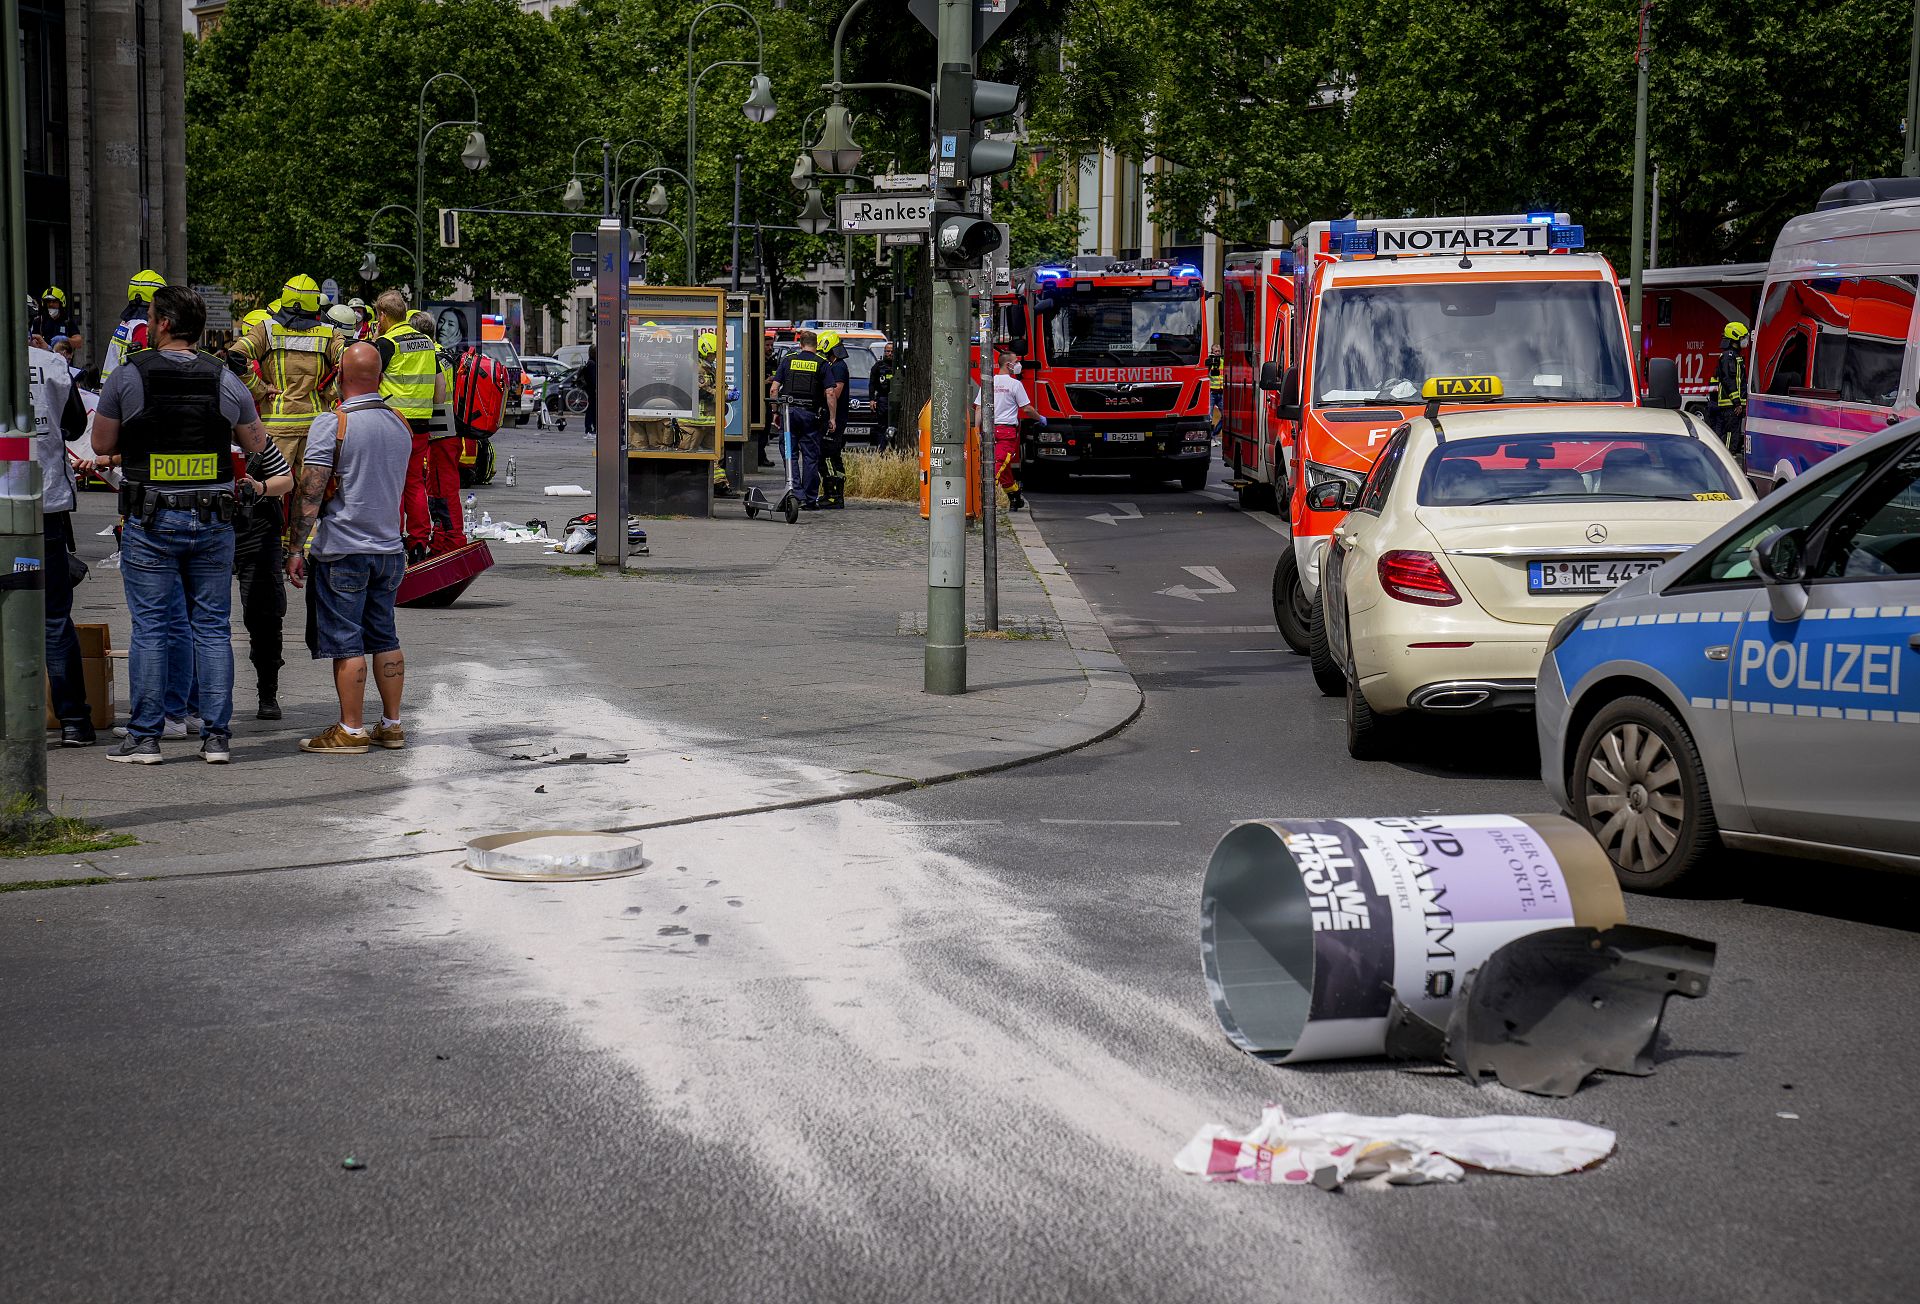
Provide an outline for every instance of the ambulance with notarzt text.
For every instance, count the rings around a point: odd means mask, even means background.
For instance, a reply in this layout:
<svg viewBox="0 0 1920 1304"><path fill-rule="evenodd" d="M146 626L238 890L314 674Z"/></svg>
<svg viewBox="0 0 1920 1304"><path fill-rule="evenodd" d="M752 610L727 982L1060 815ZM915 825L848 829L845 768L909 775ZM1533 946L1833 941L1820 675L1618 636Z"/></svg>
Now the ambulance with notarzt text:
<svg viewBox="0 0 1920 1304"><path fill-rule="evenodd" d="M1431 377L1495 376L1504 392L1496 406L1532 404L1639 404L1640 393L1618 280L1607 258L1582 252L1585 233L1564 213L1536 212L1473 217L1341 220L1307 226L1294 245L1293 339L1284 366L1272 359L1263 364L1260 387L1272 392L1277 438L1292 448L1289 492L1292 541L1275 570L1274 613L1282 635L1296 651L1308 651L1320 562L1332 533L1344 518L1341 493L1310 491L1342 482L1357 490L1387 440L1423 408L1422 385Z"/></svg>

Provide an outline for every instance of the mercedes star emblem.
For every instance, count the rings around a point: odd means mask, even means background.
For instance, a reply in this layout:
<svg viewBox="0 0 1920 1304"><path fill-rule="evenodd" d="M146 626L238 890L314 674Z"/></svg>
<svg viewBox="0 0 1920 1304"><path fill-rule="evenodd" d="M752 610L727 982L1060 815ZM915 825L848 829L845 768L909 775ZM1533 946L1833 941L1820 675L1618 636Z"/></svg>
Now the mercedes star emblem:
<svg viewBox="0 0 1920 1304"><path fill-rule="evenodd" d="M1586 531L1585 537L1591 543L1597 544L1604 543L1608 537L1608 530L1604 525L1596 523L1589 526Z"/></svg>

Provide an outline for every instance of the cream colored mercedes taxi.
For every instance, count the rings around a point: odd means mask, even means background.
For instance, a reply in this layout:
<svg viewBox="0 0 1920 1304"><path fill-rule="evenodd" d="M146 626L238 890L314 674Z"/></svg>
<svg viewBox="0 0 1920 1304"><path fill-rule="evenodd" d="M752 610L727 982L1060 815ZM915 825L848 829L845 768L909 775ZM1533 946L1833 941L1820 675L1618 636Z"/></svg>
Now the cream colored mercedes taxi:
<svg viewBox="0 0 1920 1304"><path fill-rule="evenodd" d="M1365 760L1390 750L1399 721L1410 711L1442 716L1532 710L1536 680L1548 637L1562 616L1688 549L1751 505L1753 492L1735 461L1704 423L1683 412L1643 407L1570 404L1445 415L1430 401L1427 414L1397 428L1359 489L1337 482L1307 489L1350 513L1331 538L1312 633L1315 680L1327 694L1346 693L1349 752ZM1492 376L1429 379L1425 395L1467 392L1497 399L1501 386Z"/></svg>

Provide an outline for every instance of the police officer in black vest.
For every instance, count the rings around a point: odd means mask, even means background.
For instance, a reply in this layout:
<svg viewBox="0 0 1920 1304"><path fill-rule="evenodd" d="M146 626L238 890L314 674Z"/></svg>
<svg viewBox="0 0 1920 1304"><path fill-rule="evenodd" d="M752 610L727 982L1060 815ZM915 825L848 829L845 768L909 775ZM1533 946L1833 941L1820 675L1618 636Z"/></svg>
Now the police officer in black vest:
<svg viewBox="0 0 1920 1304"><path fill-rule="evenodd" d="M789 463L794 490L803 509L818 510L818 482L823 438L826 427L830 364L815 349L815 332L804 330L799 333L801 347L781 362L769 391L776 398L784 396L791 400L787 408L787 425L784 454Z"/></svg>
<svg viewBox="0 0 1920 1304"><path fill-rule="evenodd" d="M267 443L254 403L244 384L211 355L195 350L205 325L205 305L195 290L172 285L155 291L149 325L149 349L129 356L102 388L92 441L97 454L119 454L125 481L122 493L122 574L132 627L129 660L132 702L126 738L108 754L113 761L159 764L166 678L168 613L177 596L184 595L194 649L194 670L203 721L201 755L209 764L230 761L233 666L230 620L235 542L232 521L235 508L233 444L257 454Z"/></svg>

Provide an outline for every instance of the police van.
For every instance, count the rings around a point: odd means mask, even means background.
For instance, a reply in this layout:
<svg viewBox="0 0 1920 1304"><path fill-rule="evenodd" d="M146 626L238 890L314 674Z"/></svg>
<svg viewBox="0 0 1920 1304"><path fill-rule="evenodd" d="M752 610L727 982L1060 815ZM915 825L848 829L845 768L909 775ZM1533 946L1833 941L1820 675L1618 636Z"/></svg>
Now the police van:
<svg viewBox="0 0 1920 1304"><path fill-rule="evenodd" d="M1920 465L1920 420L1910 420L1829 458L1683 555L1562 620L1549 639L1535 698L1544 779L1558 804L1593 832L1630 890L1670 891L1723 846L1920 871Z"/></svg>

